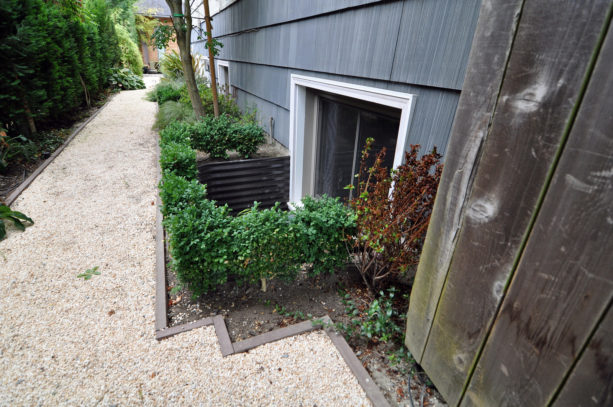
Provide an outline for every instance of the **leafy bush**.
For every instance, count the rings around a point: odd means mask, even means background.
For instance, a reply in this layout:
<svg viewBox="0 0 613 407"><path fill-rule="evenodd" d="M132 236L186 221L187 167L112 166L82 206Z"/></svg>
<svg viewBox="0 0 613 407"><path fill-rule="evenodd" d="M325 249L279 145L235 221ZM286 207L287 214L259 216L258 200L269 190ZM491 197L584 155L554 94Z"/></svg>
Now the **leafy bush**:
<svg viewBox="0 0 613 407"><path fill-rule="evenodd" d="M263 131L257 124L250 122L245 123L236 121L228 115L223 114L216 118L212 116L207 116L197 122L193 127L193 147L197 149L208 153L211 158L220 159L228 159L227 151L235 150L244 157L247 158L255 153L259 147L265 142Z"/></svg>
<svg viewBox="0 0 613 407"><path fill-rule="evenodd" d="M294 221L300 228L301 232L296 244L300 248L304 263L312 263L311 274L332 273L337 268L344 266L349 258L346 247L347 236L355 232L355 218L351 210L341 203L338 198L332 198L324 195L320 200L309 197L303 198L302 203L294 212Z"/></svg>
<svg viewBox="0 0 613 407"><path fill-rule="evenodd" d="M121 62L124 68L128 68L134 75L142 76L142 71L143 65L141 56L138 45L136 43L134 38L130 34L127 28L120 24L115 24L115 30L117 35L120 51L121 49Z"/></svg>
<svg viewBox="0 0 613 407"><path fill-rule="evenodd" d="M204 200L197 205L188 206L166 219L164 223L169 233L170 251L172 259L172 266L181 282L187 284L196 297L226 282L233 256L229 250L231 246L231 229L227 206L217 207L214 201Z"/></svg>
<svg viewBox="0 0 613 407"><path fill-rule="evenodd" d="M161 130L165 128L171 123L176 121L195 122L195 116L192 107L175 101L167 101L159 107L155 127L156 129Z"/></svg>
<svg viewBox="0 0 613 407"><path fill-rule="evenodd" d="M262 281L262 289L266 291L266 280L273 278L294 279L302 264L301 254L294 243L299 232L297 226L289 221L288 213L281 210L278 203L271 209L260 210L256 202L253 207L246 210L232 220L230 224L234 270L238 273L240 281L253 283L258 281Z"/></svg>
<svg viewBox="0 0 613 407"><path fill-rule="evenodd" d="M119 62L119 49L114 27L109 17L110 11L109 6L104 0L88 0L83 8L66 7L66 4L41 0L7 0L0 2L0 53L2 60L0 67L0 126L5 127L10 134L22 134L27 137L36 132L37 123L61 119L69 115L71 111L99 92L107 79L109 68Z"/></svg>
<svg viewBox="0 0 613 407"><path fill-rule="evenodd" d="M378 298L375 298L368 306L356 305L349 294L345 294L342 301L345 305L347 314L351 319L348 324L338 323L336 326L350 337L358 335L376 342L388 342L393 341L403 346L404 338L404 330L402 329L405 317L404 310L400 311L394 305L396 289L392 287L385 293L380 290Z"/></svg>
<svg viewBox="0 0 613 407"><path fill-rule="evenodd" d="M166 80L158 83L152 91L148 95L149 100L158 102L159 105L161 105L168 101L177 101L181 98L182 90L186 88L184 80Z"/></svg>
<svg viewBox="0 0 613 407"><path fill-rule="evenodd" d="M17 211L13 211L6 205L0 203L0 241L6 237L6 232L5 221L11 221L19 230L24 231L26 226L28 226L34 223L32 219L22 213Z"/></svg>
<svg viewBox="0 0 613 407"><path fill-rule="evenodd" d="M162 144L170 142L180 143L186 145L191 145L191 140L194 126L187 122L181 122L177 121L169 124L165 129L160 132L160 143Z"/></svg>
<svg viewBox="0 0 613 407"><path fill-rule="evenodd" d="M225 115L220 115L217 119L212 116L207 116L195 123L193 137L193 147L209 154L211 158L218 159L228 159L227 150L233 149L234 146L232 142L231 131L233 123L229 116Z"/></svg>
<svg viewBox="0 0 613 407"><path fill-rule="evenodd" d="M206 186L201 183L197 179L189 180L173 172L165 171L159 186L160 194L163 203L162 212L165 217L178 213L190 206L196 206L206 199Z"/></svg>
<svg viewBox="0 0 613 407"><path fill-rule="evenodd" d="M237 119L241 118L241 112L234 99L222 93L218 93L218 102L220 115L224 114ZM213 103L213 97L211 88L205 83L200 83L198 86L199 93L202 100L206 116L214 116ZM181 96L180 101L185 104L191 106L191 102L186 88L181 89Z"/></svg>
<svg viewBox="0 0 613 407"><path fill-rule="evenodd" d="M195 151L187 145L174 142L169 142L162 145L160 157L160 164L163 171L173 172L177 175L184 177L190 180L197 178L196 155Z"/></svg>
<svg viewBox="0 0 613 407"><path fill-rule="evenodd" d="M231 129L231 148L236 150L243 158L248 158L254 154L265 141L264 131L260 126L252 122L248 122L246 123L238 123L233 125Z"/></svg>
<svg viewBox="0 0 613 407"><path fill-rule="evenodd" d="M15 160L22 159L29 161L33 160L39 148L34 143L23 136L19 135L14 137L10 137L0 128L0 173L4 173L8 168L10 162Z"/></svg>
<svg viewBox="0 0 613 407"><path fill-rule="evenodd" d="M126 68L112 68L111 73L109 77L109 84L114 88L118 88L126 90L132 90L143 89L145 88L145 84L141 76L135 74L130 70Z"/></svg>
<svg viewBox="0 0 613 407"><path fill-rule="evenodd" d="M363 151L358 181L358 190L350 205L356 214L356 233L351 242L354 253L353 259L366 285L375 293L378 287L407 272L409 267L418 263L422 244L429 222L443 166L439 162L441 156L434 149L432 153L424 155L419 159L417 157L419 146L411 145L411 151L406 153L404 163L396 170L390 171L382 165L385 154L385 148L377 154L374 164L371 168L365 168L373 140L368 138L366 147ZM394 187L390 196L392 184Z"/></svg>

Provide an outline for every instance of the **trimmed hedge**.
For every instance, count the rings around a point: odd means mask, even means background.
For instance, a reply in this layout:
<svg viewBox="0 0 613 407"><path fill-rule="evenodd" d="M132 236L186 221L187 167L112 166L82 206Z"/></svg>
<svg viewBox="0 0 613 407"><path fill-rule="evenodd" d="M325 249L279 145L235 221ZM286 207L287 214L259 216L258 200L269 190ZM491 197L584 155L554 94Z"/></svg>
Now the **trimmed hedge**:
<svg viewBox="0 0 613 407"><path fill-rule="evenodd" d="M177 175L182 176L190 180L197 178L196 153L192 148L184 144L173 142L169 142L162 145L160 160L161 167L163 171L173 172Z"/></svg>

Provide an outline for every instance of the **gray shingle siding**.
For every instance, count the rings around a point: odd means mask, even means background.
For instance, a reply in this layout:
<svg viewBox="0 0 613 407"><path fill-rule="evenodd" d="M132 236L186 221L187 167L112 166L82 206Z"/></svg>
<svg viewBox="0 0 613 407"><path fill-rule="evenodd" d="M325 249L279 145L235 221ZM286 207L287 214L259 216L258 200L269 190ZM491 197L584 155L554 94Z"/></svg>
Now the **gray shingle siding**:
<svg viewBox="0 0 613 407"><path fill-rule="evenodd" d="M240 0L214 16L213 32L224 45L218 58L230 61L230 83L236 87L239 105L256 107L263 123L267 128L271 116L275 120L275 139L287 146L289 138L289 117L290 77L293 73L408 93L417 95L407 144L420 144L428 150L435 145L444 152L451 128L465 73L468 57L479 12L480 0L401 0L397 1L333 0L304 1L300 0ZM203 42L194 42L194 52L205 54Z"/></svg>

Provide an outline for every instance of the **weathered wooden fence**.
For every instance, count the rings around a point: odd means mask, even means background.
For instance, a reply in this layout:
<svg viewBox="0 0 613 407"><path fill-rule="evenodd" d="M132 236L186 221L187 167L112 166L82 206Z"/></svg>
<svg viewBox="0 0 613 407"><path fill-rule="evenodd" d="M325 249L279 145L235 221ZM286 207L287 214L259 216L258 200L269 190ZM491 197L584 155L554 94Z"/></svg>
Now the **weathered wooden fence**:
<svg viewBox="0 0 613 407"><path fill-rule="evenodd" d="M477 406L613 405L613 146L613 31L611 27L613 0L571 1L484 0L470 57L467 74L446 156L445 168L412 293L407 321L406 344L450 405Z"/></svg>

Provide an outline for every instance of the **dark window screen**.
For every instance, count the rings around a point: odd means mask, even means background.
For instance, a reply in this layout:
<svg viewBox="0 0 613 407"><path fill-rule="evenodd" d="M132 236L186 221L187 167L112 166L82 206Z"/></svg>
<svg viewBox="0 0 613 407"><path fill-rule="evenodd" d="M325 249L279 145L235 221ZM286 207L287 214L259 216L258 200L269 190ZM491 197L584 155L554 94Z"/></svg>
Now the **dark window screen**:
<svg viewBox="0 0 613 407"><path fill-rule="evenodd" d="M361 153L367 138L372 137L375 141L371 152L370 165L374 160L374 156L385 146L387 152L384 163L386 167L391 168L393 164L395 149L399 126L399 117L395 117L360 106L355 106L323 97L319 97L318 143L315 173L314 194L319 195L325 194L336 197L350 198L350 191L345 189L348 184L355 184L355 175L359 169Z"/></svg>

